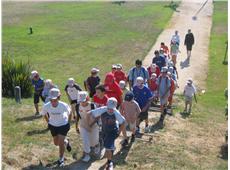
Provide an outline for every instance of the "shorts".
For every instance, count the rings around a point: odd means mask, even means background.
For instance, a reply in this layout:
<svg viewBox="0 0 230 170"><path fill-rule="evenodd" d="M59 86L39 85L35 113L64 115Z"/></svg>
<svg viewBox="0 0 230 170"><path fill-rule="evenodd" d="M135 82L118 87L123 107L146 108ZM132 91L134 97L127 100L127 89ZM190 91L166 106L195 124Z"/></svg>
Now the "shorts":
<svg viewBox="0 0 230 170"><path fill-rule="evenodd" d="M45 97L42 96L42 91L38 92L35 92L34 95L34 104L38 104L39 102L39 98L41 98L44 103L45 101Z"/></svg>
<svg viewBox="0 0 230 170"><path fill-rule="evenodd" d="M103 135L104 142L104 146L106 150L115 150L115 140L118 136L118 129L116 130L114 130L110 132L104 132Z"/></svg>
<svg viewBox="0 0 230 170"><path fill-rule="evenodd" d="M71 100L70 104L71 102L71 106L73 104L77 104L78 101L76 100Z"/></svg>
<svg viewBox="0 0 230 170"><path fill-rule="evenodd" d="M128 122L126 121L125 125L127 128L128 126L131 131L135 129L136 127L136 121L132 123L130 122Z"/></svg>
<svg viewBox="0 0 230 170"><path fill-rule="evenodd" d="M52 136L54 137L58 135L61 135L66 136L68 132L70 129L70 124L68 123L65 125L57 127L49 124L48 123L48 127L50 131Z"/></svg>
<svg viewBox="0 0 230 170"><path fill-rule="evenodd" d="M148 111L144 111L146 112L141 112L138 117L140 120L140 122L144 120L148 119Z"/></svg>
<svg viewBox="0 0 230 170"><path fill-rule="evenodd" d="M191 51L192 49L192 45L186 45L186 47L187 51Z"/></svg>
<svg viewBox="0 0 230 170"><path fill-rule="evenodd" d="M185 102L193 103L192 102L192 97L189 96L185 96Z"/></svg>

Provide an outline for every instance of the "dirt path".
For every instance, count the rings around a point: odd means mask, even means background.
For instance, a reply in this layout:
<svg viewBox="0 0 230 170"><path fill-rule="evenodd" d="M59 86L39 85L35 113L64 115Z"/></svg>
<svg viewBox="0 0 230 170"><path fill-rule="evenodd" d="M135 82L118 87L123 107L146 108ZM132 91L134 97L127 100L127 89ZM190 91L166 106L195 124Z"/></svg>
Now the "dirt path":
<svg viewBox="0 0 230 170"><path fill-rule="evenodd" d="M174 13L168 25L164 31L160 35L151 50L145 58L143 62L144 66L148 66L152 61L153 56L155 50L159 49L161 42L165 42L166 45L169 46L170 41L173 34L174 34L175 30L179 30L180 42L180 51L179 55L177 59L177 66L179 77L179 84L180 88L177 89L177 93L181 93L186 82L187 78L192 77L196 85L200 88L205 88L205 80L207 75L208 67L208 52L209 38L211 29L212 21L212 10L213 8L211 0L208 0L207 4L204 7L198 15L196 20L191 19L200 8L205 1L206 0L197 0L193 1L189 0L182 0L182 2L178 9L176 9L180 12L174 12ZM190 66L186 65L185 59L187 58L186 47L182 44L184 44L184 38L189 28L191 29L194 35L195 39L195 44L193 47L192 54L190 62Z"/></svg>

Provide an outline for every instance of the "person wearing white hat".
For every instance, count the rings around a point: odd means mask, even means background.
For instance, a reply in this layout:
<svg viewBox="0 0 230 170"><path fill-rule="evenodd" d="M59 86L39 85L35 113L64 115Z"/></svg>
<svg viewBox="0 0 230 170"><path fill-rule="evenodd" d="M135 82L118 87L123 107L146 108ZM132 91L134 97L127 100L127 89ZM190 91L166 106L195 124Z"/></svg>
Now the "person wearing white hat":
<svg viewBox="0 0 230 170"><path fill-rule="evenodd" d="M91 146L94 150L95 154L97 154L98 155L100 151L99 140L99 127L97 123L90 125L89 119L88 112L96 108L96 107L92 102L91 104L90 99L88 94L86 91L82 91L77 95L79 95L78 99L79 103L76 106L76 111L77 115L76 120L76 129L78 133L80 133L83 143L83 148L84 154L82 160L83 162L87 162L91 159L90 154L91 150Z"/></svg>
<svg viewBox="0 0 230 170"><path fill-rule="evenodd" d="M133 87L134 98L140 106L141 112L138 117L137 122L137 131L136 129L137 134L140 133L140 128L139 126L140 124L144 119L145 123L145 131L147 132L149 128L148 125L148 110L153 99L153 96L150 89L146 86L144 84L144 79L141 77L137 77L136 84L137 85Z"/></svg>
<svg viewBox="0 0 230 170"><path fill-rule="evenodd" d="M184 113L187 113L191 114L192 102L193 95L195 98L196 88L195 86L194 86L192 78L189 78L186 83L185 87L184 88L184 92L183 92L185 100L185 106ZM189 104L189 108L188 112L187 112L187 108Z"/></svg>
<svg viewBox="0 0 230 170"><path fill-rule="evenodd" d="M52 80L50 79L46 79L45 82L44 88L42 92L42 96L45 98L45 102L43 103L48 103L50 100L48 96L49 96L49 91L53 88L57 88L57 86L53 84Z"/></svg>
<svg viewBox="0 0 230 170"><path fill-rule="evenodd" d="M148 74L149 72L149 77L151 77L154 72L157 76L157 78L160 74L160 69L155 63L151 63L151 65L147 68Z"/></svg>
<svg viewBox="0 0 230 170"><path fill-rule="evenodd" d="M85 85L85 89L89 92L89 96L92 97L94 96L96 92L95 87L96 89L96 86L100 84L100 77L98 75L99 69L95 68L92 68L91 70L91 74L86 80L84 83Z"/></svg>
<svg viewBox="0 0 230 170"><path fill-rule="evenodd" d="M165 116L167 113L167 106L168 98L170 94L170 90L171 84L170 78L167 75L168 68L166 67L162 67L161 74L158 78L157 85L158 83L158 93L160 100L160 106L161 112L161 116L159 121L160 125L163 125L163 123Z"/></svg>
<svg viewBox="0 0 230 170"><path fill-rule="evenodd" d="M126 86L126 82L122 80L119 82L119 86L121 89L123 94L122 95L123 101L125 97L125 95L126 93L130 91L129 90Z"/></svg>
<svg viewBox="0 0 230 170"><path fill-rule="evenodd" d="M42 95L42 93L44 86L44 80L40 77L38 72L35 70L31 72L32 85L34 86L34 104L36 112L35 115L39 115L39 108L38 104L39 102L39 98L41 98L44 103L45 99Z"/></svg>
<svg viewBox="0 0 230 170"><path fill-rule="evenodd" d="M176 65L176 61L178 53L179 53L179 47L178 43L174 40L172 40L170 47L170 54L172 58L172 60L174 64L175 65Z"/></svg>
<svg viewBox="0 0 230 170"><path fill-rule="evenodd" d="M82 91L81 87L77 84L75 82L74 78L69 78L67 82L67 85L65 87L65 91L70 103L71 107L71 111L75 119L75 115L76 111L75 109L77 102L78 104L78 95L79 91Z"/></svg>
<svg viewBox="0 0 230 170"><path fill-rule="evenodd" d="M117 106L117 102L116 98L112 97L108 99L107 106L98 108L90 112L90 115L92 119L96 119L99 117L101 117L102 125L102 131L104 135L104 146L106 150L105 155L105 156L107 159L107 169L111 169L113 168L113 164L112 160L113 152L115 149L115 140L123 130L125 126L125 119L116 108ZM118 125L117 123L118 121Z"/></svg>
<svg viewBox="0 0 230 170"><path fill-rule="evenodd" d="M64 155L65 147L66 145L66 149L70 152L71 151L71 147L69 141L66 137L68 132L70 128L70 124L69 123L71 119L71 111L69 105L59 100L61 95L60 90L56 88L52 88L49 93L49 97L50 101L43 106L42 110L41 115L43 115L48 125L48 127L50 131L53 138L53 141L56 146L59 146L59 155L58 166L62 167L63 165L64 167Z"/></svg>

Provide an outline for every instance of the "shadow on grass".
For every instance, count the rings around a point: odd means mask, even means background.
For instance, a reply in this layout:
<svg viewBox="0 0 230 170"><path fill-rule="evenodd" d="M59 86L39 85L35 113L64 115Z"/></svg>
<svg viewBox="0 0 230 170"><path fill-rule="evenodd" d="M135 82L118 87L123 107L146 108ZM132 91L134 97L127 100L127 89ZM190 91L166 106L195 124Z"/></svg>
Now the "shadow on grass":
<svg viewBox="0 0 230 170"><path fill-rule="evenodd" d="M188 117L191 115L186 112L180 112L181 117L184 119L188 118Z"/></svg>
<svg viewBox="0 0 230 170"><path fill-rule="evenodd" d="M38 130L34 130L27 132L27 136L31 136L39 134L43 134L49 131L49 130L47 127L46 129Z"/></svg>
<svg viewBox="0 0 230 170"><path fill-rule="evenodd" d="M111 3L116 4L120 6L122 6L120 5L127 3L124 1L115 1Z"/></svg>
<svg viewBox="0 0 230 170"><path fill-rule="evenodd" d="M181 69L191 66L189 64L189 59L187 57L185 60L180 62L180 65Z"/></svg>
<svg viewBox="0 0 230 170"><path fill-rule="evenodd" d="M226 143L227 144L223 144L221 147L220 154L220 158L226 160L228 160L228 144Z"/></svg>
<svg viewBox="0 0 230 170"><path fill-rule="evenodd" d="M41 160L40 163L37 165L30 165L27 167L22 168L22 170L46 170L50 169L46 167L42 164Z"/></svg>
<svg viewBox="0 0 230 170"><path fill-rule="evenodd" d="M39 116L32 115L30 116L19 118L18 117L15 121L17 122L26 121L32 121L40 118L43 117L39 115Z"/></svg>
<svg viewBox="0 0 230 170"><path fill-rule="evenodd" d="M171 0L170 4L164 6L165 8L169 8L174 11L177 12L181 12L178 10L177 9L179 5L179 4L172 1Z"/></svg>

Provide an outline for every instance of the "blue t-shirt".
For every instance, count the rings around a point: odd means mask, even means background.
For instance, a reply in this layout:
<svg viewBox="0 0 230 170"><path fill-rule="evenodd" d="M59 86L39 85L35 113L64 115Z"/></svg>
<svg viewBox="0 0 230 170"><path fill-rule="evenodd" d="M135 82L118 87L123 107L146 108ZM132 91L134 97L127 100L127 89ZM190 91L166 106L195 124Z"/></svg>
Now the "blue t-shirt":
<svg viewBox="0 0 230 170"><path fill-rule="evenodd" d="M134 96L134 100L136 100L142 110L148 102L149 100L152 96L152 94L149 88L145 86L141 89L139 87L135 86L134 86L133 90Z"/></svg>
<svg viewBox="0 0 230 170"><path fill-rule="evenodd" d="M116 118L115 114L109 114L106 112L101 115L102 127L103 131L108 133L111 132L118 131L118 124L116 122Z"/></svg>
<svg viewBox="0 0 230 170"><path fill-rule="evenodd" d="M159 95L160 97L164 95L167 96L170 94L170 90L169 89L167 94L166 93L167 89L171 88L170 87L171 85L171 82L169 78L167 77L162 77L160 76L157 81L157 82L159 89Z"/></svg>
<svg viewBox="0 0 230 170"><path fill-rule="evenodd" d="M42 78L37 79L39 80L33 80L32 78L32 85L34 85L35 89L35 91L42 91L44 89L42 87L44 87L44 82ZM37 90L40 88L41 88L43 89Z"/></svg>
<svg viewBox="0 0 230 170"><path fill-rule="evenodd" d="M152 61L152 63L155 63L160 69L161 71L161 68L165 66L166 62L165 58L162 56L157 56L159 57L154 57Z"/></svg>

